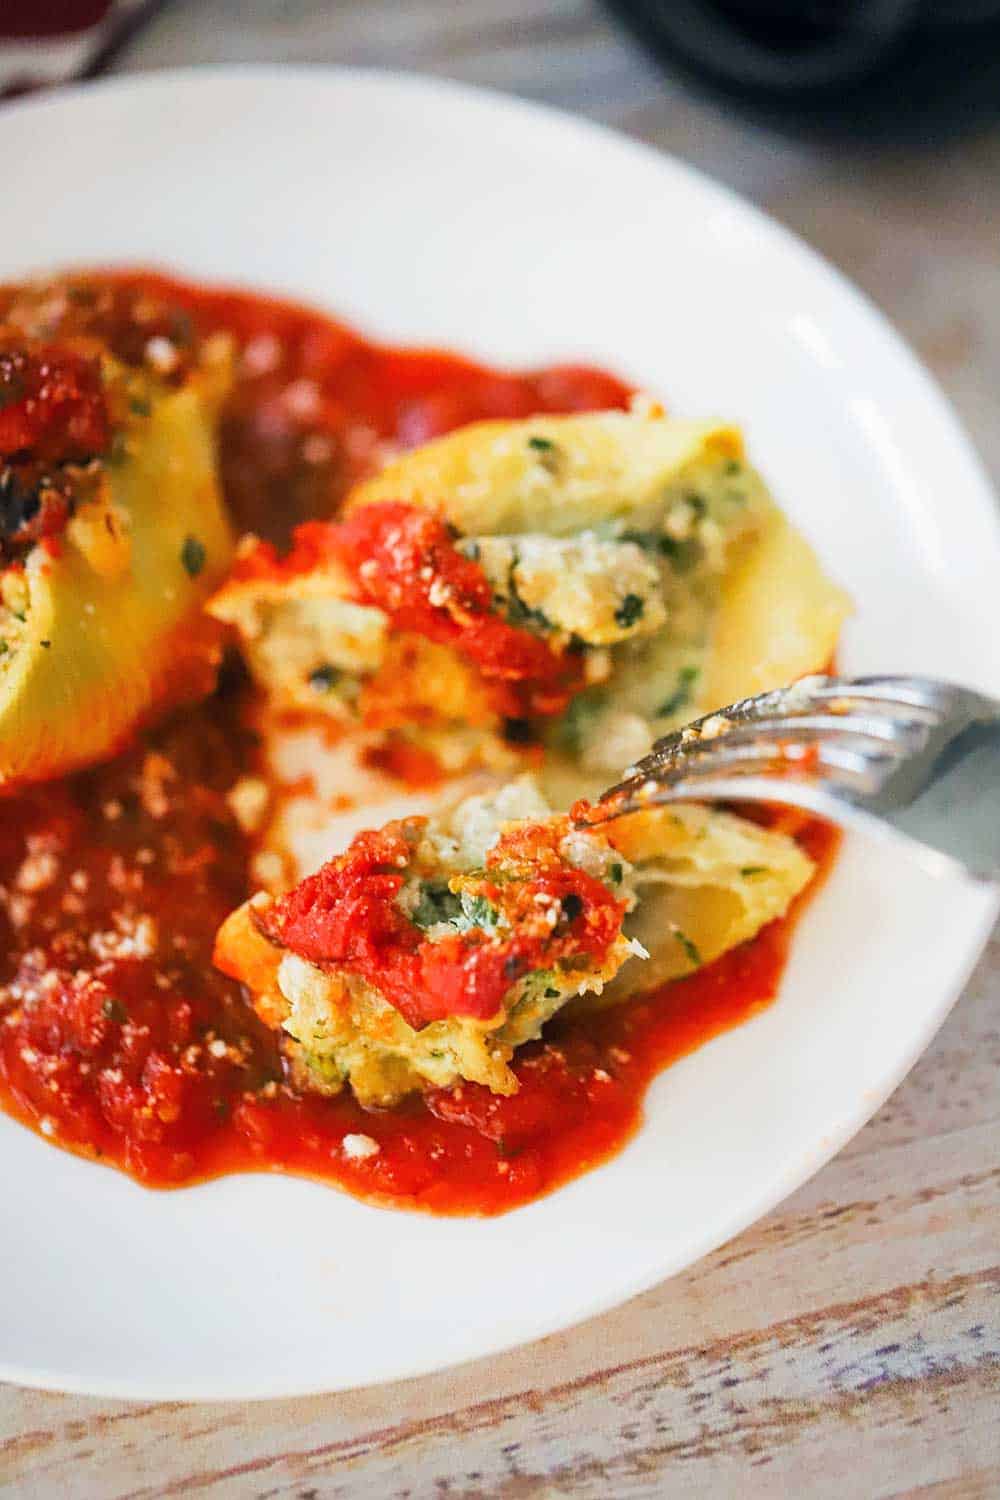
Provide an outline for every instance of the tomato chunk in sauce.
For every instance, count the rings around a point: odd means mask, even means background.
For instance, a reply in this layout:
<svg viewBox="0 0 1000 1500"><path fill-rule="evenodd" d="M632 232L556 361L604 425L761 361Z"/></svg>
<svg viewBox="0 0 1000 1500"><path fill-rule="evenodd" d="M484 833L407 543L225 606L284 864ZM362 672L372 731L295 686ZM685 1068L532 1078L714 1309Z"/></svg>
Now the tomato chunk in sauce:
<svg viewBox="0 0 1000 1500"><path fill-rule="evenodd" d="M275 1038L260 1025L239 987L211 967L216 927L251 891L251 847L234 814L231 790L257 767L257 746L243 726L241 681L231 673L212 699L152 731L112 763L5 801L0 829L0 1105L58 1145L123 1168L146 1185L168 1187L247 1169L289 1171L326 1179L371 1200L443 1213L498 1213L535 1198L618 1150L640 1122L645 1088L664 1065L767 1004L775 995L798 910L694 976L595 1017L555 1021L515 1062L521 1091L507 1099L470 1084L412 1099L394 1111L365 1112L348 1092L333 1098L298 1096L286 1086ZM625 406L631 393L622 382L598 370L566 366L519 375L494 371L450 354L378 346L319 312L247 293L205 289L148 272L74 277L65 332L98 332L127 359L138 306L160 337L228 331L237 343L239 375L221 424L223 481L236 523L284 547L297 524L333 517L348 486L376 466L387 447L410 447L474 419ZM795 813L778 815L823 867L832 857L837 835Z"/></svg>

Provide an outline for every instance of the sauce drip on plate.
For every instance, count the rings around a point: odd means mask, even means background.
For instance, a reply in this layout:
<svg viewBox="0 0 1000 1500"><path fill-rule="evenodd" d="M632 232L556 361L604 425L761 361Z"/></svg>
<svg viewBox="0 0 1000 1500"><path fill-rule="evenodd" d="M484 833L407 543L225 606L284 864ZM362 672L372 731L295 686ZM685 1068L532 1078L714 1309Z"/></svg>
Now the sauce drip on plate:
<svg viewBox="0 0 1000 1500"><path fill-rule="evenodd" d="M415 1099L392 1111L368 1113L351 1097L298 1097L285 1087L277 1048L235 985L211 967L217 925L252 891L251 856L228 793L256 768L257 748L241 717L241 682L226 680L212 700L158 728L110 764L5 801L0 828L0 1101L5 1110L69 1150L119 1166L147 1185L168 1187L247 1169L290 1171L332 1181L363 1198L443 1213L498 1213L535 1198L619 1150L639 1124L646 1085L665 1065L769 1003L777 989L798 910L697 974L602 1014L556 1021L517 1058L520 1093L505 1100L473 1084ZM450 354L377 346L318 312L246 293L202 289L143 272L90 279L116 288L112 306L140 295L193 318L200 333L229 330L240 348L238 382L223 419L223 479L236 524L284 545L299 522L333 515L347 487L377 464L385 445L412 446L473 419L625 406L630 390L612 376L587 368L556 367L521 376L493 371ZM775 814L824 866L832 859L837 834L796 814Z"/></svg>

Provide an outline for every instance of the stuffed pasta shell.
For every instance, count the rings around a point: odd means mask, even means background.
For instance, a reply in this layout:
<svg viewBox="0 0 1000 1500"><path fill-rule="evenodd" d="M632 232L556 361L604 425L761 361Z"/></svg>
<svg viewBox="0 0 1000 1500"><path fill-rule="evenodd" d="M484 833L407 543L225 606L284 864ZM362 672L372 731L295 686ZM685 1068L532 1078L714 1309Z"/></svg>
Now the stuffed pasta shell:
<svg viewBox="0 0 1000 1500"><path fill-rule="evenodd" d="M640 757L659 733L725 701L824 665L832 653L847 601L825 577L809 547L780 514L734 428L637 411L473 424L405 456L352 492L342 521L300 528L292 553L282 560L266 545L248 542L233 577L209 608L237 628L252 670L276 706L322 712L381 734L402 736L435 753L497 762L504 749L539 743L598 776ZM775 575L780 573L781 611L773 611Z"/></svg>
<svg viewBox="0 0 1000 1500"><path fill-rule="evenodd" d="M530 776L488 794L469 797L432 818L412 817L357 836L347 850L278 900L262 893L237 910L222 927L216 941L216 965L246 984L260 1018L279 1033L297 1087L333 1094L348 1085L364 1104L390 1105L409 1092L473 1081L503 1095L518 1090L510 1064L518 1047L536 1038L557 1010L588 997L612 1001L694 971L781 914L813 875L813 864L791 839L719 811L653 809L598 829L574 829L566 817L554 817Z"/></svg>
<svg viewBox="0 0 1000 1500"><path fill-rule="evenodd" d="M71 286L46 285L5 292L0 298L0 779L3 785L52 777L112 753L139 723L168 703L205 690L211 682L217 632L200 607L229 564L232 541L217 482L214 433L217 410L229 384L228 340L217 339L183 350L153 323L144 332L135 310L116 309L114 331L97 323Z"/></svg>

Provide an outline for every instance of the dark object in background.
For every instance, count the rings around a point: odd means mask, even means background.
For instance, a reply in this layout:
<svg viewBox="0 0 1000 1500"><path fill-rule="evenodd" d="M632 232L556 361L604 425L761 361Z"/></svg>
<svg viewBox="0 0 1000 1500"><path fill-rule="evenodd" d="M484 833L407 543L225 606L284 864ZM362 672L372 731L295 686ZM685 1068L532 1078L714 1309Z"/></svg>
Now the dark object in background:
<svg viewBox="0 0 1000 1500"><path fill-rule="evenodd" d="M168 0L0 0L0 100L17 97L59 84L95 78L108 71L123 50Z"/></svg>
<svg viewBox="0 0 1000 1500"><path fill-rule="evenodd" d="M605 0L609 8L662 60L677 64L774 122L804 130L880 140L930 140L957 135L1000 116L1000 0Z"/></svg>

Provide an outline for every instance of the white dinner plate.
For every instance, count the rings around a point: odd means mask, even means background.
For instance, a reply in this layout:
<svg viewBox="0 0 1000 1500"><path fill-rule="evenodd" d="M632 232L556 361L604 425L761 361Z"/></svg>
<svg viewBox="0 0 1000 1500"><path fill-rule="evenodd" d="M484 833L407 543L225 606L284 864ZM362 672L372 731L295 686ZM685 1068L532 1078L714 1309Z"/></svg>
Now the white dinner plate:
<svg viewBox="0 0 1000 1500"><path fill-rule="evenodd" d="M156 262L190 275L285 292L336 311L376 336L458 348L514 367L556 360L597 360L661 396L674 411L737 419L777 496L857 602L841 653L845 670L913 670L947 676L1000 694L1000 537L991 489L943 397L881 317L826 264L766 218L681 164L558 113L443 83L371 72L271 69L150 74L5 108L0 118L1 276L73 264ZM617 1303L691 1263L773 1207L848 1140L907 1072L957 997L997 914L997 896L958 878L932 879L899 851L852 838L799 928L780 996L768 1011L664 1072L649 1092L645 1125L619 1157L540 1201L496 1220L451 1220L368 1207L329 1187L277 1176L240 1176L177 1192L146 1191L118 1173L62 1153L8 1119L0 1119L4 1227L0 1242L0 1377L35 1385L142 1398L238 1398L338 1389L412 1375L528 1341Z"/></svg>

